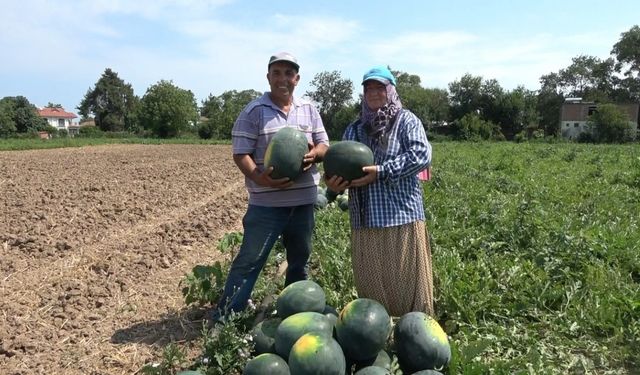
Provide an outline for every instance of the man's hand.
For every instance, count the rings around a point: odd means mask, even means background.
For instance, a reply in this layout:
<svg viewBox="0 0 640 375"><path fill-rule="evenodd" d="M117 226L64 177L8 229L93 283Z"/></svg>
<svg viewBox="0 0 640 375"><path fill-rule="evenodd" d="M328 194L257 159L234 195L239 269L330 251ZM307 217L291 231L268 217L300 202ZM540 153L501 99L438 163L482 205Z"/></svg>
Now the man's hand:
<svg viewBox="0 0 640 375"><path fill-rule="evenodd" d="M307 171L314 163L320 162L323 158L326 151L328 147L326 144L319 144L315 146L309 142L308 145L309 152L303 156L303 171Z"/></svg>
<svg viewBox="0 0 640 375"><path fill-rule="evenodd" d="M293 181L292 181L287 177L276 179L272 179L270 176L274 168L270 166L268 169L263 171L262 173L256 172L255 176L253 180L255 182L259 185L262 186L281 189L287 188L293 185Z"/></svg>

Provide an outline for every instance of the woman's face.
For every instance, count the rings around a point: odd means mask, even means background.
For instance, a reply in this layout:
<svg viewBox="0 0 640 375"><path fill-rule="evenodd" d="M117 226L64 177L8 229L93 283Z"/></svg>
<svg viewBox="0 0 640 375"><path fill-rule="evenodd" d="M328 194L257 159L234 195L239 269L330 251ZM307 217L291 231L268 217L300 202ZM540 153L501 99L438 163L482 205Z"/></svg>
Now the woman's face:
<svg viewBox="0 0 640 375"><path fill-rule="evenodd" d="M364 98L369 108L374 111L378 109L387 104L387 99L386 86L380 82L373 80L369 80L364 83Z"/></svg>

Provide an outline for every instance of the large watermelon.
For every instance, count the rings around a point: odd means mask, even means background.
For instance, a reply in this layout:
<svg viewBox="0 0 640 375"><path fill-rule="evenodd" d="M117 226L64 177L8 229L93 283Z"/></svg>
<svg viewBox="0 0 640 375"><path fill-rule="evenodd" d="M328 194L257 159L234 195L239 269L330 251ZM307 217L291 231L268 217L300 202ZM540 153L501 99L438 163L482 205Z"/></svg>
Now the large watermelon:
<svg viewBox="0 0 640 375"><path fill-rule="evenodd" d="M365 166L370 166L374 164L373 154L370 148L362 143L354 141L341 141L330 145L325 154L323 162L324 171L327 177L331 177L337 175L348 181L359 178L366 174L361 170Z"/></svg>
<svg viewBox="0 0 640 375"><path fill-rule="evenodd" d="M311 333L307 333L299 338L295 343L291 349L289 357L289 364L291 375L344 375L346 371L346 363L344 355L340 346L331 336L325 334Z"/></svg>
<svg viewBox="0 0 640 375"><path fill-rule="evenodd" d="M281 322L282 318L277 317L266 319L260 322L252 329L251 333L254 344L254 350L256 354L269 353L275 353L275 336L277 328Z"/></svg>
<svg viewBox="0 0 640 375"><path fill-rule="evenodd" d="M243 375L263 375L267 374L272 375L290 375L289 367L285 360L276 354L270 353L263 353L249 360L245 366L243 371Z"/></svg>
<svg viewBox="0 0 640 375"><path fill-rule="evenodd" d="M446 334L437 321L423 312L411 312L402 316L395 326L394 331L394 341L396 353L401 367L405 372L411 373L423 370L434 369L441 369L448 364L451 357L451 351L449 342Z"/></svg>
<svg viewBox="0 0 640 375"><path fill-rule="evenodd" d="M290 284L281 291L276 300L276 307L277 313L282 319L299 312L311 311L323 313L326 303L326 296L324 290L316 283L310 280L302 280Z"/></svg>
<svg viewBox="0 0 640 375"><path fill-rule="evenodd" d="M271 178L276 179L287 177L292 180L299 176L302 172L304 155L309 151L307 138L304 133L288 126L277 131L269 143L264 158L264 165L265 169L272 167L274 168L271 174Z"/></svg>
<svg viewBox="0 0 640 375"><path fill-rule="evenodd" d="M392 329L390 316L384 307L378 302L374 300L365 298L358 298L348 303L340 313L335 329L337 339L343 349L346 356L350 359L356 361L362 361L376 357L386 344Z"/></svg>
<svg viewBox="0 0 640 375"><path fill-rule="evenodd" d="M323 334L331 336L333 331L333 326L329 319L323 314L315 312L302 312L290 316L283 320L277 328L275 336L275 349L277 354L286 359L288 358L291 348L298 339L303 335L311 332Z"/></svg>

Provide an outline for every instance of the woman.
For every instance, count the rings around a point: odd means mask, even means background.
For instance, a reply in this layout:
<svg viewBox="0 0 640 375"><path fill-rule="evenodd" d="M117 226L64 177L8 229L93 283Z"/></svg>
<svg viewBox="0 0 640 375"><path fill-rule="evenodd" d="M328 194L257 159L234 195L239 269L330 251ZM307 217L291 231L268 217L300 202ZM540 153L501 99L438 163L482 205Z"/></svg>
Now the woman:
<svg viewBox="0 0 640 375"><path fill-rule="evenodd" d="M342 139L362 142L373 150L375 165L364 167L365 176L349 183L336 176L326 180L327 186L334 191L349 189L349 207L351 226L352 259L355 283L359 297L375 299L383 304L392 316L400 316L411 311L420 311L433 315L433 289L431 255L425 221L422 190L417 174L431 164L431 146L428 141L421 121L411 112L403 108L395 87L395 78L387 67L376 67L366 72L363 78L364 97L359 119L347 127Z"/></svg>

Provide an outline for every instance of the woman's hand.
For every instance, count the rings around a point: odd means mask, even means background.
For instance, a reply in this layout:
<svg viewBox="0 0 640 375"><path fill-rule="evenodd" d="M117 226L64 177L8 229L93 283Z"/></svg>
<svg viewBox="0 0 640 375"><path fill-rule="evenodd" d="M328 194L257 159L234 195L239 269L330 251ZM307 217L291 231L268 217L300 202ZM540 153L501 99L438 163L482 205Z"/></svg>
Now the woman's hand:
<svg viewBox="0 0 640 375"><path fill-rule="evenodd" d="M325 183L328 189L332 190L333 192L340 193L342 192L349 187L349 182L336 175L332 176L331 178L327 178L325 174Z"/></svg>
<svg viewBox="0 0 640 375"><path fill-rule="evenodd" d="M352 180L348 187L360 187L368 185L376 181L377 177L377 167L374 165L370 166L366 166L362 169L365 174L366 175L362 177L357 179Z"/></svg>

